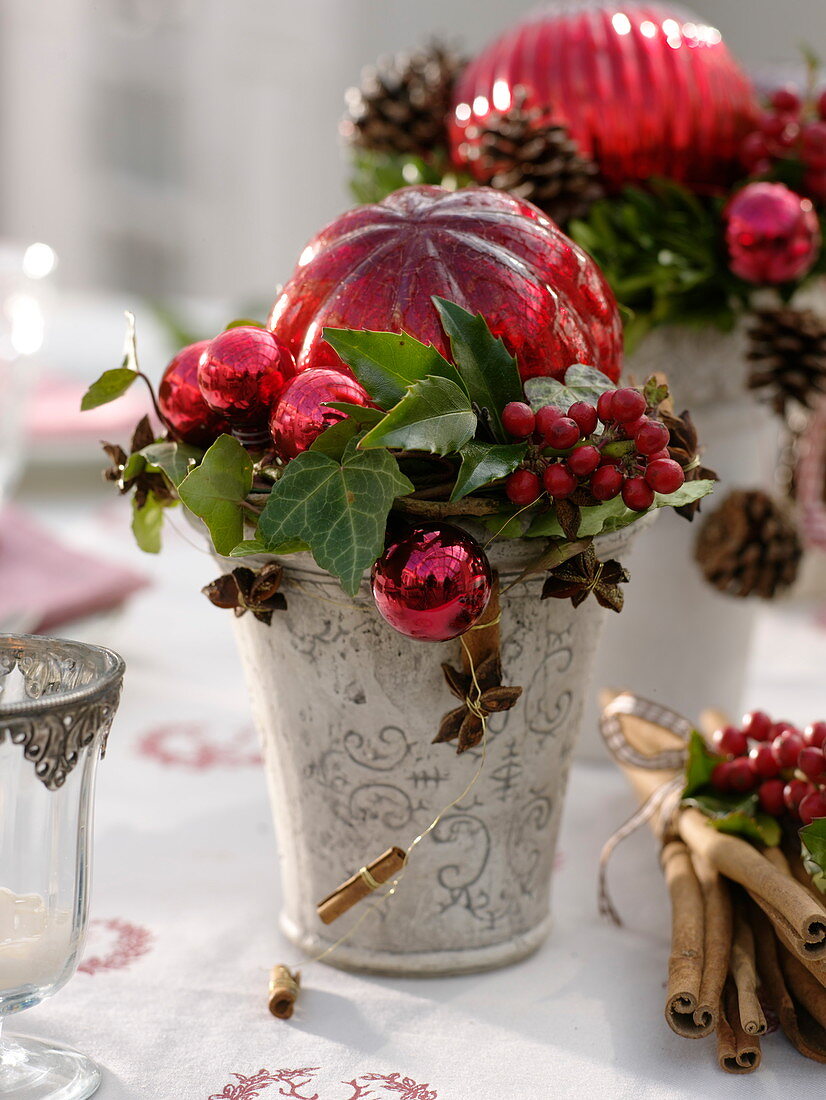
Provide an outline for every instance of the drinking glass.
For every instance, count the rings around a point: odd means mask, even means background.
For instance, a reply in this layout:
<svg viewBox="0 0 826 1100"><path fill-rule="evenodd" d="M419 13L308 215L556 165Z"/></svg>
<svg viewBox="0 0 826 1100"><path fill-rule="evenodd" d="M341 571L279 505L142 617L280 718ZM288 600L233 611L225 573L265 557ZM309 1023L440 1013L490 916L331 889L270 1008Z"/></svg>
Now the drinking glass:
<svg viewBox="0 0 826 1100"><path fill-rule="evenodd" d="M119 701L124 665L120 656L103 648L51 638L0 634L0 1029L6 1016L33 1006L59 990L75 972L87 924L95 772ZM26 1100L49 1098L81 1100L93 1094L101 1081L98 1067L82 1054L61 1045L30 1038L14 1038L0 1034L0 1097Z"/></svg>

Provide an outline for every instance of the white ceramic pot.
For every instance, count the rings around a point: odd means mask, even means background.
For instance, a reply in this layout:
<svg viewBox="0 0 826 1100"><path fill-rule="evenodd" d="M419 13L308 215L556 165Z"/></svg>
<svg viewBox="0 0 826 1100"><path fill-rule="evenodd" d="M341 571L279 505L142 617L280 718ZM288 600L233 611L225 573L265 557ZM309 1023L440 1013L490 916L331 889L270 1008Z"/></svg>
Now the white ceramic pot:
<svg viewBox="0 0 826 1100"><path fill-rule="evenodd" d="M445 685L441 662L460 663L460 642L432 644L409 640L392 630L378 615L365 583L357 601L348 601L337 584L304 554L283 559L288 610L276 613L269 628L247 615L235 623L256 722L261 734L280 854L283 905L281 928L302 950L315 955L333 942L361 915L359 907L327 927L316 916L316 903L392 844L405 848L465 786L479 764L479 749L457 756L452 746L431 744L443 714L457 704ZM470 795L445 814L437 828L416 848L396 896L368 918L326 961L342 967L396 974L449 974L506 965L532 952L549 932L549 887L567 777L600 628L606 613L591 598L575 611L569 601L539 600L543 577L536 576L503 594L501 627L504 683L523 685L524 694L513 709L490 719L487 762ZM504 588L537 553L537 545L524 541L495 544L489 552ZM600 557L622 554L646 520L598 541Z"/></svg>

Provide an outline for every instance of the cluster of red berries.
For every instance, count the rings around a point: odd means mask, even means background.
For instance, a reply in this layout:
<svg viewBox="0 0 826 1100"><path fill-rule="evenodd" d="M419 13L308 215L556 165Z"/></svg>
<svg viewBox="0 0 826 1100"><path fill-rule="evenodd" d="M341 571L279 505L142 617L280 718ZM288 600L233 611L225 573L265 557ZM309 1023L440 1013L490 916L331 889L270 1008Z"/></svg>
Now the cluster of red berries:
<svg viewBox="0 0 826 1100"><path fill-rule="evenodd" d="M775 817L787 812L806 825L816 818L826 817L826 721L815 722L801 731L788 722L774 722L764 712L754 711L744 717L742 727L728 726L715 732L713 740L716 751L727 758L715 766L710 781L719 792L745 794L756 790L761 809Z"/></svg>
<svg viewBox="0 0 826 1100"><path fill-rule="evenodd" d="M505 487L507 496L515 505L526 506L536 502L546 491L555 501L569 498L579 487L586 487L597 501L607 501L621 494L626 507L642 513L653 505L655 493L671 494L681 487L685 479L682 467L669 456L669 430L648 412L645 396L638 390L630 387L603 392L595 406L584 401L574 402L565 413L551 406L543 406L536 413L524 402L510 402L502 411L502 424L514 439L531 441L532 446L522 466L508 477ZM604 428L597 432L600 421Z"/></svg>
<svg viewBox="0 0 826 1100"><path fill-rule="evenodd" d="M741 147L741 159L751 175L762 176L770 173L776 162L784 160L802 161L805 171L802 190L817 201L826 202L826 92L821 93L814 103L805 103L793 88L783 87L776 90L769 99L770 107L760 118L758 129L747 135Z"/></svg>

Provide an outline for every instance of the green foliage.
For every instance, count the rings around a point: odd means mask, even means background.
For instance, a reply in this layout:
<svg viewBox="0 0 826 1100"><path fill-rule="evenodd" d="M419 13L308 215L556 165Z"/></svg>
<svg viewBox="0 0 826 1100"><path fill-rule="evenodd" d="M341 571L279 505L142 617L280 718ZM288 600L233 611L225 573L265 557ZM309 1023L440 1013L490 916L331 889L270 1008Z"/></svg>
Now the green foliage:
<svg viewBox="0 0 826 1100"><path fill-rule="evenodd" d="M204 452L200 449L187 444L168 441L154 443L144 448L139 452L152 467L160 468L174 487L178 488L187 475L202 460Z"/></svg>
<svg viewBox="0 0 826 1100"><path fill-rule="evenodd" d="M616 387L605 374L593 367L581 364L572 364L566 371L562 381L547 377L535 377L525 381L524 390L528 402L535 411L547 405L566 412L575 401L584 401L595 405L601 394Z"/></svg>
<svg viewBox="0 0 826 1100"><path fill-rule="evenodd" d="M309 449L313 451L325 454L336 460L340 460L347 446L352 438L359 434L359 426L354 420L344 419L333 424L323 432L314 440Z"/></svg>
<svg viewBox="0 0 826 1100"><path fill-rule="evenodd" d="M505 477L517 468L527 452L527 443L503 444L493 444L475 441L467 443L459 449L462 463L449 501L455 502L498 479Z"/></svg>
<svg viewBox="0 0 826 1100"><path fill-rule="evenodd" d="M477 418L466 392L448 379L440 377L428 377L412 384L404 396L385 417L362 438L359 445L362 450L384 447L410 451L417 450L444 455L456 452L473 437L477 426Z"/></svg>
<svg viewBox="0 0 826 1100"><path fill-rule="evenodd" d="M339 402L325 402L326 406L341 411L361 428L369 428L381 421L384 415L384 410L369 407L365 407L347 402Z"/></svg>
<svg viewBox="0 0 826 1100"><path fill-rule="evenodd" d="M613 499L594 506L581 507L581 518L576 537L590 537L620 529L638 520L641 514L626 507L620 495ZM710 480L698 480L686 483L674 493L668 495L656 494L651 510L667 507L681 507L702 498L712 492L716 483ZM543 537L560 538L565 536L555 511L551 510L536 517L526 532L529 537Z"/></svg>
<svg viewBox="0 0 826 1100"><path fill-rule="evenodd" d="M253 464L244 447L232 436L222 434L205 454L200 465L189 472L177 489L181 500L190 511L203 520L209 530L216 551L224 556L230 554L243 538L244 518L243 504L252 487Z"/></svg>
<svg viewBox="0 0 826 1100"><path fill-rule="evenodd" d="M286 555L299 552L306 552L310 548L302 540L296 539L287 540L270 550L258 537L248 540L244 540L234 547L229 556L236 557L258 556L272 553L280 555Z"/></svg>
<svg viewBox="0 0 826 1100"><path fill-rule="evenodd" d="M686 767L686 782L683 792L683 798L688 797L704 787L709 783L714 767L724 759L711 752L700 733L693 729L689 739Z"/></svg>
<svg viewBox="0 0 826 1100"><path fill-rule="evenodd" d="M370 150L355 150L352 175L349 186L356 201L360 203L378 203L392 192L406 186L424 184L439 185L451 191L473 182L468 175L454 170L445 151L435 149L429 161L417 156L399 154L395 155L378 153Z"/></svg>
<svg viewBox="0 0 826 1100"><path fill-rule="evenodd" d="M800 835L804 865L811 875L815 886L823 893L826 893L826 818L818 818L800 830Z"/></svg>
<svg viewBox="0 0 826 1100"><path fill-rule="evenodd" d="M81 400L81 411L88 411L108 403L120 397L128 390L138 377L138 373L127 366L106 370L88 389Z"/></svg>
<svg viewBox="0 0 826 1100"><path fill-rule="evenodd" d="M164 509L177 503L173 501L161 501L151 492L147 494L145 502L139 508L137 499L133 496L132 503L132 531L138 546L143 552L156 554L160 552L162 543L162 532Z"/></svg>

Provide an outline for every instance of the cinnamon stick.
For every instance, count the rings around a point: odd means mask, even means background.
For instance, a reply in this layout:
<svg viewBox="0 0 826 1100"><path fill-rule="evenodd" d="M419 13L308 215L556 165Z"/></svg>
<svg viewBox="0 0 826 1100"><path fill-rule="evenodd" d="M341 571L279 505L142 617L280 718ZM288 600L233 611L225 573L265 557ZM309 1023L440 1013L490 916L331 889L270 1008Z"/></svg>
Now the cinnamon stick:
<svg viewBox="0 0 826 1100"><path fill-rule="evenodd" d="M330 924L371 893L376 887L390 880L401 871L406 859L406 852L398 847L392 847L348 879L317 905L317 913L323 923Z"/></svg>
<svg viewBox="0 0 826 1100"><path fill-rule="evenodd" d="M708 1022L709 1030L715 1026L721 998L728 971L732 940L732 904L729 888L723 878L709 862L698 855L693 855L692 862L702 892L704 925L702 978L697 1009L694 1013L694 1022L700 1026Z"/></svg>
<svg viewBox="0 0 826 1100"><path fill-rule="evenodd" d="M826 1029L826 989L800 960L785 948L780 950L780 961L787 986L795 1001L804 1007L809 1014L822 1028Z"/></svg>
<svg viewBox="0 0 826 1100"><path fill-rule="evenodd" d="M300 971L292 972L288 967L279 964L273 967L270 974L268 1003L269 1011L279 1019L289 1019L293 1014L295 1002L300 990Z"/></svg>
<svg viewBox="0 0 826 1100"><path fill-rule="evenodd" d="M738 1012L737 993L730 978L726 983L719 1008L717 1030L717 1045L718 1061L722 1069L729 1073L740 1074L752 1072L759 1066L761 1059L761 1050L759 1038L747 1035L742 1028Z"/></svg>
<svg viewBox="0 0 826 1100"><path fill-rule="evenodd" d="M732 977L737 993L737 1009L742 1028L747 1035L762 1035L766 1033L767 1025L764 1013L757 994L758 983L753 932L740 907L736 907L734 914L734 924L730 966Z"/></svg>
<svg viewBox="0 0 826 1100"><path fill-rule="evenodd" d="M672 942L669 960L665 1015L670 1027L680 1036L699 1039L711 1032L714 1022L711 1013L697 1015L703 974L704 912L702 891L685 844L678 840L665 845L661 854L661 861L671 901L672 911Z"/></svg>

